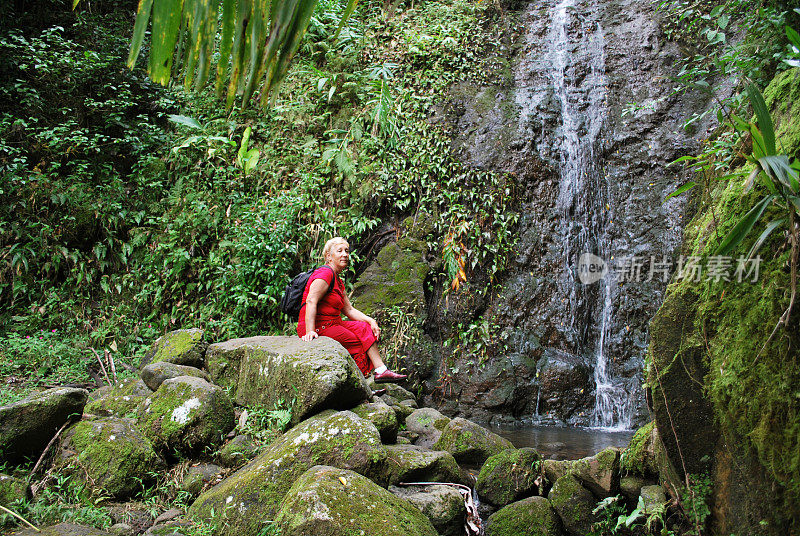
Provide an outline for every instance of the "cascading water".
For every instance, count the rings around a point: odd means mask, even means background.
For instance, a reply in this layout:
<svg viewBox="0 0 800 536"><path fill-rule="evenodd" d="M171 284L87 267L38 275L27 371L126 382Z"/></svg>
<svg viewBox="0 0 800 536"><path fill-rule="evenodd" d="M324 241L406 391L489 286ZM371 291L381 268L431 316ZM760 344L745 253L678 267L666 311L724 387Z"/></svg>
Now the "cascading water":
<svg viewBox="0 0 800 536"><path fill-rule="evenodd" d="M553 8L549 36L552 51L550 75L554 93L560 104L561 118L560 179L557 209L563 217L566 228L563 253L565 274L571 283L569 294L572 328L581 334L579 350L594 353L595 408L592 417L592 425L608 428L625 428L631 425L632 402L630 394L609 375L605 346L606 337L612 324L612 277L593 282L594 286L585 285L576 280L579 256L588 253L610 261L610 242L608 227L613 218L602 162L598 155L607 113L604 38L601 22L591 22L592 30L584 32L583 40L577 43L570 38L571 9L575 6L575 0L563 0ZM571 52L577 46L585 49L588 73L578 84L568 75L576 70L575 57ZM580 21L584 27L590 21Z"/></svg>

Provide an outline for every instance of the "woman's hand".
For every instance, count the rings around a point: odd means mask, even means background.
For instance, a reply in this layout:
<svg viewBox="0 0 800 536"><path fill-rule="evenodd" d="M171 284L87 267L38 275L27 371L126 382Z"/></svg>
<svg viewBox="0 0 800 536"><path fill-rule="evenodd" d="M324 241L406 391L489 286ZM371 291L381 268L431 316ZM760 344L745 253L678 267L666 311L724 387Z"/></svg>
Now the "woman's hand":
<svg viewBox="0 0 800 536"><path fill-rule="evenodd" d="M317 332L312 330L313 331L309 331L304 335L300 338L304 341L309 342L315 339L319 336Z"/></svg>
<svg viewBox="0 0 800 536"><path fill-rule="evenodd" d="M379 339L380 337L381 330L377 323L373 318L369 318L367 321L376 339Z"/></svg>

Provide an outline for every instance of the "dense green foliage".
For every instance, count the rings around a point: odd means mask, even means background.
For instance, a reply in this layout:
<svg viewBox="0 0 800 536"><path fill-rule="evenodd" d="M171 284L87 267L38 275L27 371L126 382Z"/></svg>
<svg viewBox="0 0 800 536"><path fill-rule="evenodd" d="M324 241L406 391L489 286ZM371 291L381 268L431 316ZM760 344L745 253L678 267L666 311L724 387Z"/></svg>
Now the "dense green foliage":
<svg viewBox="0 0 800 536"><path fill-rule="evenodd" d="M369 244L374 233L385 233L409 214L424 223L430 252L443 256L442 282L479 270L491 279L504 269L516 216L512 209L513 182L507 177L465 167L450 156L448 135L428 120L451 84L459 80L486 79L502 28L492 7L459 0L427 3L415 9L401 4L386 12L377 4L364 3L337 38L333 39L345 5L334 0L318 4L297 59L271 109L227 113L211 92L188 94L151 85L140 70L123 67L132 19L119 13L60 12L59 27L10 28L0 36L0 261L0 337L11 342L57 328L61 340L89 362L94 360L89 348L108 348L123 360L137 354L161 332L179 326L203 325L211 339L292 330L292 321L280 315L276 304L291 274L315 264L322 243L333 234L349 238L360 261L359 245ZM24 358L23 344L0 345L0 361L5 367ZM68 359L77 373L83 363Z"/></svg>

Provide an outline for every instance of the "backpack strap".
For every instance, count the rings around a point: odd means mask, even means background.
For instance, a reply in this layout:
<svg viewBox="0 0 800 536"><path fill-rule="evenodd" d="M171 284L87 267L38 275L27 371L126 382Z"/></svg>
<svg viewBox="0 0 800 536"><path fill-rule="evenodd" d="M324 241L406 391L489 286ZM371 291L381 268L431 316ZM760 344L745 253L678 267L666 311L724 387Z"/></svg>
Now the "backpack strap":
<svg viewBox="0 0 800 536"><path fill-rule="evenodd" d="M336 279L336 275L334 271L331 267L326 264L321 267L323 267L328 268L332 273L332 279L330 284L329 285L328 289L325 294L330 293L333 288L335 284ZM306 304L306 302L302 302L300 307L301 311L302 309Z"/></svg>

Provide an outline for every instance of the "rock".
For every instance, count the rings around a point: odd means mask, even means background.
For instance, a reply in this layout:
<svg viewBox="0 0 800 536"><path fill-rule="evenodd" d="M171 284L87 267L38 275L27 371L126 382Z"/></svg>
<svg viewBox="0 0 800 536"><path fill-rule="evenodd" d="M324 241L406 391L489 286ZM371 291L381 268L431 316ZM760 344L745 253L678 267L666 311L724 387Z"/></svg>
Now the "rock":
<svg viewBox="0 0 800 536"><path fill-rule="evenodd" d="M140 378L126 378L113 386L109 386L99 389L90 395L94 395L84 409L85 413L101 416L135 417L137 408L142 401L153 392ZM103 391L96 396L97 391Z"/></svg>
<svg viewBox="0 0 800 536"><path fill-rule="evenodd" d="M164 523L155 524L144 533L144 536L182 536L194 533L191 523L181 520L172 520Z"/></svg>
<svg viewBox="0 0 800 536"><path fill-rule="evenodd" d="M250 436L245 434L239 434L221 448L217 453L217 459L224 467L228 468L237 467L253 459L261 451L261 445L257 440Z"/></svg>
<svg viewBox="0 0 800 536"><path fill-rule="evenodd" d="M139 534L143 532L153 524L153 515L147 510L148 506L142 503L132 502L126 502L124 503L104 503L104 508L114 524L125 524L131 526L134 534Z"/></svg>
<svg viewBox="0 0 800 536"><path fill-rule="evenodd" d="M541 457L534 448L523 448L521 449L508 449L488 458L482 467L477 479L476 490L481 502L487 502L495 506L504 506L529 496L537 494L539 487L538 483L540 476Z"/></svg>
<svg viewBox="0 0 800 536"><path fill-rule="evenodd" d="M188 467L179 485L180 489L188 493L193 497L198 496L206 486L218 483L225 470L221 467L215 464L207 463L200 463ZM157 518L156 523L160 522Z"/></svg>
<svg viewBox="0 0 800 536"><path fill-rule="evenodd" d="M87 491L94 497L105 497L119 500L127 498L143 490L143 486L153 480L153 471L165 467L164 461L160 458L147 438L135 425L134 420L117 417L105 417L92 420L84 420L74 425L64 433L61 450L57 459L57 466L77 478L85 481Z"/></svg>
<svg viewBox="0 0 800 536"><path fill-rule="evenodd" d="M655 441L658 435L653 421L638 429L632 438L627 448L622 452L620 462L621 470L626 474L634 474L642 476L653 477L658 476L658 470L655 452Z"/></svg>
<svg viewBox="0 0 800 536"><path fill-rule="evenodd" d="M643 501L645 513L652 513L664 510L664 507L667 502L666 494L662 486L658 485L648 485L641 488L640 496Z"/></svg>
<svg viewBox="0 0 800 536"><path fill-rule="evenodd" d="M81 416L88 397L88 390L64 387L50 389L9 405L0 407L0 450L6 463L17 464L29 460L36 460L59 429L69 420Z"/></svg>
<svg viewBox="0 0 800 536"><path fill-rule="evenodd" d="M236 402L241 405L260 405L268 408L287 403L292 411L292 424L296 424L310 416L326 409L350 409L371 396L371 392L352 358L342 345L328 337L322 337L310 342L305 342L294 336L279 337L256 337L232 340L211 345L207 353L207 367L213 380L220 385L234 389Z"/></svg>
<svg viewBox="0 0 800 536"><path fill-rule="evenodd" d="M190 507L188 513L195 519L209 520L212 511L226 516L226 527L222 534L236 535L257 533L266 522L273 520L286 493L299 476L314 465L325 464L353 470L366 476L380 479L379 467L386 462L386 451L380 441L379 433L373 424L358 417L350 411L336 412L329 410L300 423L270 445L258 457L211 489L202 494Z"/></svg>
<svg viewBox="0 0 800 536"><path fill-rule="evenodd" d="M154 521L154 525L160 524L165 522L170 521L178 517L182 514L182 510L175 508L171 508L159 515Z"/></svg>
<svg viewBox="0 0 800 536"><path fill-rule="evenodd" d="M108 532L120 536L133 536L137 533L131 525L124 523L116 523L109 527Z"/></svg>
<svg viewBox="0 0 800 536"><path fill-rule="evenodd" d="M421 511L429 520L440 536L463 536L466 511L463 497L456 487L441 485L433 485L431 486L406 486L400 487L390 486L389 491L398 497L405 499Z"/></svg>
<svg viewBox="0 0 800 536"><path fill-rule="evenodd" d="M592 492L599 499L618 494L620 478L620 448L609 447L595 455L578 460L565 460L561 461L547 460L543 461L543 468L546 478L552 483L567 474L572 474L578 478L584 486Z"/></svg>
<svg viewBox="0 0 800 536"><path fill-rule="evenodd" d="M436 450L445 450L451 453L459 463L463 463L480 465L484 463L487 458L513 446L510 441L497 435L474 423L462 418L455 418L446 425L439 440L432 446Z"/></svg>
<svg viewBox="0 0 800 536"><path fill-rule="evenodd" d="M409 236L405 236L397 242L389 243L380 250L375 260L359 277L353 289L351 299L358 309L370 314L395 306L412 313L421 311L425 306L424 281L431 268L426 261L427 246L424 241Z"/></svg>
<svg viewBox="0 0 800 536"><path fill-rule="evenodd" d="M164 380L184 376L199 377L211 383L211 380L207 373L197 368L190 366L176 364L164 361L152 363L142 368L140 375L142 380L151 391L156 391Z"/></svg>
<svg viewBox="0 0 800 536"><path fill-rule="evenodd" d="M41 527L37 530L30 528L14 533L14 536L108 536L107 532L99 530L93 527L64 522L56 525L45 527Z"/></svg>
<svg viewBox="0 0 800 536"><path fill-rule="evenodd" d="M413 393L398 384L392 383L375 384L372 377L368 382L373 389L384 388L388 391L386 394L398 402L409 401L413 401L413 407L417 408L417 400Z"/></svg>
<svg viewBox="0 0 800 536"><path fill-rule="evenodd" d="M485 531L485 536L560 536L564 534L562 528L560 519L548 500L539 496L535 496L508 505L493 514L488 518Z"/></svg>
<svg viewBox="0 0 800 536"><path fill-rule="evenodd" d="M361 534L379 536L437 536L435 529L425 515L407 501L399 498L358 473L329 466L314 466L298 478L287 494L275 519L274 526L281 536L348 536Z"/></svg>
<svg viewBox="0 0 800 536"><path fill-rule="evenodd" d="M431 448L439 439L443 430L450 421L450 419L434 409L425 407L416 410L405 419L406 429L419 435L418 438L414 443L425 448Z"/></svg>
<svg viewBox="0 0 800 536"><path fill-rule="evenodd" d="M652 483L646 478L634 475L620 477L620 494L624 497L626 505L632 509L636 506L642 487Z"/></svg>
<svg viewBox="0 0 800 536"><path fill-rule="evenodd" d="M0 505L9 506L17 502L26 500L29 496L29 489L26 481L15 477L3 474L0 474Z"/></svg>
<svg viewBox="0 0 800 536"><path fill-rule="evenodd" d="M395 411L398 422L404 422L409 415L415 411L416 402L412 400L407 400L399 401L390 395L386 394L381 396L380 399ZM414 403L414 406L410 405Z"/></svg>
<svg viewBox="0 0 800 536"><path fill-rule="evenodd" d="M581 357L562 351L547 349L545 353L539 376L540 393L540 411L554 414L563 421L568 421L595 400L592 388L592 372Z"/></svg>
<svg viewBox="0 0 800 536"><path fill-rule="evenodd" d="M197 328L172 331L158 338L147 352L140 362L140 369L152 363L167 362L182 365L186 365L199 368L203 366L205 352L208 345L203 340L204 330Z"/></svg>
<svg viewBox="0 0 800 536"><path fill-rule="evenodd" d="M574 475L568 474L558 479L554 484L548 495L548 499L562 521L562 525L570 536L585 536L591 533L591 525L596 521L596 517L593 513L597 502L593 494L581 485L580 481Z"/></svg>
<svg viewBox="0 0 800 536"><path fill-rule="evenodd" d="M145 399L138 408L138 425L158 449L190 454L208 447L214 448L222 443L223 438L235 426L233 406L225 391L221 388L211 384L200 378L183 376L164 381L156 392Z"/></svg>
<svg viewBox="0 0 800 536"><path fill-rule="evenodd" d="M404 482L445 482L460 483L461 479L458 466L452 455L445 451L432 451L412 445L386 445L387 458L381 469L383 476L381 480L393 484Z"/></svg>
<svg viewBox="0 0 800 536"><path fill-rule="evenodd" d="M383 443L390 444L396 441L399 426L396 413L393 409L379 399L376 403L363 403L352 409L355 414L364 419L368 420L374 424L379 432Z"/></svg>

